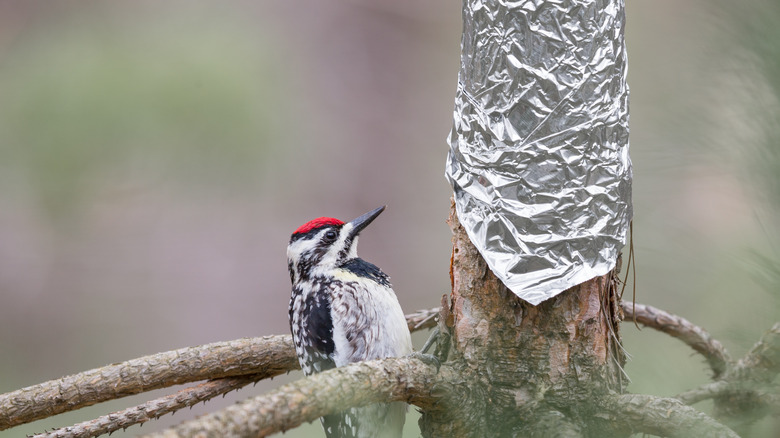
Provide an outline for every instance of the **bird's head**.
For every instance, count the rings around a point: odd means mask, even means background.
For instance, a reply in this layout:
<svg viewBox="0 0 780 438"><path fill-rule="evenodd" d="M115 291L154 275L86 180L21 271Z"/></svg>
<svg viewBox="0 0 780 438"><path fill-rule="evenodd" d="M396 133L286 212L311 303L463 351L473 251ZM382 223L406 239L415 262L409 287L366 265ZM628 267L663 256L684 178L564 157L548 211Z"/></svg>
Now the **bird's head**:
<svg viewBox="0 0 780 438"><path fill-rule="evenodd" d="M323 217L312 220L299 227L292 235L287 250L288 266L293 283L333 269L350 259L357 257L357 243L359 233L375 219L386 207L382 206L360 216L347 223L334 218Z"/></svg>

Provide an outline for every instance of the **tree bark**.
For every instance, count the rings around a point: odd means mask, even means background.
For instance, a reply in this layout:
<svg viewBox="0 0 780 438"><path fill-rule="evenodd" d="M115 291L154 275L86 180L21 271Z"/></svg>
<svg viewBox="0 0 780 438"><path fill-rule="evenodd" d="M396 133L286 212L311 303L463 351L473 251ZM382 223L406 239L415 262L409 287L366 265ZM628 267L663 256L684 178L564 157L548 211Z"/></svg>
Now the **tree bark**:
<svg viewBox="0 0 780 438"><path fill-rule="evenodd" d="M470 397L453 406L446 413L430 410L419 420L424 436L599 436L607 432L628 435L628 430L616 431L613 423L605 419L594 400L613 392L622 393L625 384L622 368L625 358L620 345L619 323L621 316L614 272L571 288L535 307L514 296L492 273L458 221L453 204L448 222L453 232L453 247L451 273L452 289L449 306L444 312L445 327L452 340L450 363L461 371L471 385Z"/></svg>

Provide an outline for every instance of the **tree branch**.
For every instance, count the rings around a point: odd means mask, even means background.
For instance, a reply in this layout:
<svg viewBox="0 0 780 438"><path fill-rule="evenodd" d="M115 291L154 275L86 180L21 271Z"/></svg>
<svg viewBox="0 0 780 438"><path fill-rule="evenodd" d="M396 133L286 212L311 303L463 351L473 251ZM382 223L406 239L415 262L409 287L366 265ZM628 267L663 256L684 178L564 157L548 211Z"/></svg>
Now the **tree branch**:
<svg viewBox="0 0 780 438"><path fill-rule="evenodd" d="M0 395L0 430L92 405L97 403L174 385L224 377L252 375L255 381L274 376L299 368L290 335L278 335L258 338L247 338L225 342L220 342L155 354L79 373ZM433 327L438 309L419 310L407 316L407 322L411 331Z"/></svg>
<svg viewBox="0 0 780 438"><path fill-rule="evenodd" d="M439 370L413 357L404 357L357 363L319 373L283 386L262 396L249 399L224 409L181 424L147 437L204 436L264 436L293 428L305 422L311 422L324 415L339 412L349 407L360 406L378 402L395 401L405 401L427 409L435 409L437 401L445 394L456 391L460 380L452 369L445 365Z"/></svg>
<svg viewBox="0 0 780 438"><path fill-rule="evenodd" d="M290 336L269 336L260 338L247 338L233 341L221 342L160 353L110 365L35 385L12 392L0 395L0 430L105 401L169 386L201 380L239 375L256 374L260 379L278 375L298 367Z"/></svg>
<svg viewBox="0 0 780 438"><path fill-rule="evenodd" d="M534 418L530 425L530 432L522 431L519 436L528 436L528 438L581 438L584 436L580 426L573 422L560 411L550 411L534 413Z"/></svg>
<svg viewBox="0 0 780 438"><path fill-rule="evenodd" d="M759 340L744 357L736 365L733 370L729 372L729 378L742 380L749 379L762 382L770 382L780 371L780 323L775 323Z"/></svg>
<svg viewBox="0 0 780 438"><path fill-rule="evenodd" d="M733 362L725 347L711 336L707 331L685 319L649 305L637 303L630 303L623 301L621 307L627 320L636 318L636 321L644 325L668 334L679 339L704 356L714 373L714 379L722 376ZM780 323L769 332L777 335L754 347L757 356L762 351L761 355L748 360L752 363L758 361L762 363L780 363ZM407 315L407 319L410 329L416 329L429 328L435 326L435 317L440 312L440 308L432 308ZM774 352L771 357L766 354Z"/></svg>
<svg viewBox="0 0 780 438"><path fill-rule="evenodd" d="M616 396L608 400L605 407L612 420L635 433L647 433L660 436L685 438L693 436L703 436L715 438L740 438L737 434L727 427L719 423L707 415L689 406L685 405L677 399L634 394L626 394Z"/></svg>
<svg viewBox="0 0 780 438"><path fill-rule="evenodd" d="M193 387L187 388L170 395L159 398L140 405L106 415L99 418L49 432L35 435L31 438L82 438L93 437L127 428L133 425L146 422L172 412L188 407L192 407L198 403L243 387L249 384L262 379L262 375L247 375L249 376L230 377L204 382Z"/></svg>
<svg viewBox="0 0 780 438"><path fill-rule="evenodd" d="M670 335L682 341L699 353L703 355L714 373L714 378L719 378L725 373L732 362L731 357L720 342L712 338L707 331L695 325L686 319L651 306L637 303L620 302L627 319L635 318L637 322Z"/></svg>
<svg viewBox="0 0 780 438"><path fill-rule="evenodd" d="M722 380L705 384L693 389L686 391L675 396L674 397L687 405L691 405L708 399L712 399L734 390L734 386L725 381Z"/></svg>
<svg viewBox="0 0 780 438"><path fill-rule="evenodd" d="M693 404L708 399L718 398L733 393L763 389L780 373L780 323L776 323L773 327L766 332L744 357L737 362L719 381L702 385L698 387L680 394L675 397L687 404Z"/></svg>
<svg viewBox="0 0 780 438"><path fill-rule="evenodd" d="M707 331L685 319L649 305L637 303L630 303L623 301L621 307L627 320L636 318L637 322L670 335L679 339L704 356L717 378L721 376L733 362L729 354L720 342L712 338ZM410 329L430 328L435 326L435 318L440 311L440 307L422 310L406 316ZM777 327L778 337L771 342L778 343L778 351L780 351L780 327ZM780 363L780 355L771 359Z"/></svg>
<svg viewBox="0 0 780 438"><path fill-rule="evenodd" d="M421 310L406 315L407 324L410 331L414 332L415 331L425 329L429 329L435 327L437 323L435 318L439 315L440 307Z"/></svg>

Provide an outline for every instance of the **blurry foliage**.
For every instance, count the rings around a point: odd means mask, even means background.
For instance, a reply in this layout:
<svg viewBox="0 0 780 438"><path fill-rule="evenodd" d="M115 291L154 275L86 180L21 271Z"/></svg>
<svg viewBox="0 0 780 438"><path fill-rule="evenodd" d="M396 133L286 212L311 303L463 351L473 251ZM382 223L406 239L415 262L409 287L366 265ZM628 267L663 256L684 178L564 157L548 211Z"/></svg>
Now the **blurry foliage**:
<svg viewBox="0 0 780 438"><path fill-rule="evenodd" d="M761 130L763 140L754 145L744 145L755 148L755 154L751 154L750 174L757 178L755 181L760 188L765 188L769 196L767 200L776 208L780 209L780 24L780 3L774 0L756 0L754 8L748 9L740 8L737 4L729 3L725 6L726 16L735 21L737 32L736 38L732 40L736 43L735 50L746 51L749 56L738 56L737 59L745 61L743 67L749 73L755 71L763 80L763 86L750 96L748 102L741 102L749 116L755 118L754 126Z"/></svg>
<svg viewBox="0 0 780 438"><path fill-rule="evenodd" d="M233 24L182 31L181 27L198 26L168 14L165 20L148 16L138 20L116 19L69 21L32 33L35 37L20 40L6 55L0 68L0 144L4 151L1 167L18 170L51 214L58 215L71 211L92 178L114 178L116 173L132 179L133 172L143 172L143 178L181 178L188 184L207 178L246 183L267 156L281 99L272 56L258 49L258 37ZM224 17L234 23L237 17Z"/></svg>
<svg viewBox="0 0 780 438"><path fill-rule="evenodd" d="M763 254L759 249L750 249L748 254L750 269L756 282L780 300L780 233L777 220L780 216L780 4L775 0L754 0L751 8L744 8L732 2L723 2L724 20L732 22L736 33L734 37L729 39L734 54L733 58L738 62L737 73L743 81L759 81L761 85L748 88L750 92L743 101L735 102L751 120L749 126L758 131L749 144L738 144L733 147L747 149L746 174L753 187L754 195L767 210L768 224L762 219L761 232L766 235L768 247Z"/></svg>

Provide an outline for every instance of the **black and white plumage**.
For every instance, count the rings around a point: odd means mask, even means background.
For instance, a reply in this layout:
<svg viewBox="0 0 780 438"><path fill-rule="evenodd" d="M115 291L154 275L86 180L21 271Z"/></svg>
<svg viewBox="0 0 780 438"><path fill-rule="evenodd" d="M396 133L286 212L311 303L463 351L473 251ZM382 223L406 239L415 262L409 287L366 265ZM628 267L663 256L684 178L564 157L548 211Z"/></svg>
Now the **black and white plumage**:
<svg viewBox="0 0 780 438"><path fill-rule="evenodd" d="M360 361L408 355L412 352L411 338L404 315L387 276L378 267L357 257L358 234L386 208L380 207L347 223L331 218L318 218L303 225L292 234L287 252L289 270L292 283L292 294L289 307L290 326L300 365L306 375ZM401 437L407 406L399 401L348 409L342 413L323 417L322 422L327 436L331 438Z"/></svg>

